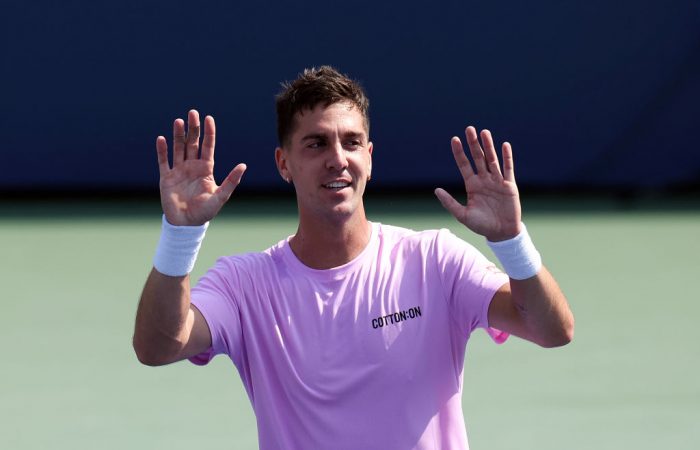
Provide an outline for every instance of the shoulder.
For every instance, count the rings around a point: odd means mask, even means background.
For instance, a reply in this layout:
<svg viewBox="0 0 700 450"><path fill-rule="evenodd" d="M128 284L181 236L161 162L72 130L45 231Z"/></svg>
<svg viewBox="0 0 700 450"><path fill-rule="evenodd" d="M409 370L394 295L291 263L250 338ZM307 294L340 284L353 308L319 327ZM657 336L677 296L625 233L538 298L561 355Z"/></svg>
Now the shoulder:
<svg viewBox="0 0 700 450"><path fill-rule="evenodd" d="M445 253L444 248L455 247L448 242L453 238L458 239L451 233L445 229L414 230L390 225L379 224L378 229L378 233L381 252L395 262L402 261L436 261Z"/></svg>
<svg viewBox="0 0 700 450"><path fill-rule="evenodd" d="M418 231L396 226L384 224L377 224L379 232L379 237L383 245L407 247L413 249L421 248L434 250L440 247L456 247L474 250L474 247L469 244L455 235L449 230L445 228L439 229L431 229Z"/></svg>
<svg viewBox="0 0 700 450"><path fill-rule="evenodd" d="M426 230L418 231L398 226L379 223L377 223L378 234L380 239L384 242L405 243L428 241L433 240L435 236L441 230Z"/></svg>
<svg viewBox="0 0 700 450"><path fill-rule="evenodd" d="M205 281L208 280L229 285L234 284L238 284L246 280L254 279L259 276L273 272L280 259L280 251L285 241L283 241L263 251L236 254L219 257L216 262L206 273L200 280L200 284Z"/></svg>
<svg viewBox="0 0 700 450"><path fill-rule="evenodd" d="M263 251L237 254L220 257L217 261L216 265L224 268L229 271L241 274L246 273L260 273L260 271L268 271L274 268L281 258L282 249L285 244L285 240Z"/></svg>
<svg viewBox="0 0 700 450"><path fill-rule="evenodd" d="M389 253L393 261L398 258L412 260L419 259L426 262L431 261L439 266L443 271L448 266L470 267L474 265L492 265L483 254L474 246L446 228L417 231L389 225L380 224L380 230L379 234L382 250L385 254Z"/></svg>

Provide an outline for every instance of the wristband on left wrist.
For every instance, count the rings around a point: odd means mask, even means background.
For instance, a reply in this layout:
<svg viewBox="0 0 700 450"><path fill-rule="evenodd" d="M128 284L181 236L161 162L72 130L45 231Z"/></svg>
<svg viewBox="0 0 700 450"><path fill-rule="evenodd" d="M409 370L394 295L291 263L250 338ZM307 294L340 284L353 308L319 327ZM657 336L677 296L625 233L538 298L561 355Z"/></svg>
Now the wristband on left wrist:
<svg viewBox="0 0 700 450"><path fill-rule="evenodd" d="M487 241L488 245L501 263L505 272L511 278L517 280L523 280L535 276L540 270L542 266L542 261L541 256L535 247L524 224L521 223L521 230L518 235L508 240L496 242Z"/></svg>

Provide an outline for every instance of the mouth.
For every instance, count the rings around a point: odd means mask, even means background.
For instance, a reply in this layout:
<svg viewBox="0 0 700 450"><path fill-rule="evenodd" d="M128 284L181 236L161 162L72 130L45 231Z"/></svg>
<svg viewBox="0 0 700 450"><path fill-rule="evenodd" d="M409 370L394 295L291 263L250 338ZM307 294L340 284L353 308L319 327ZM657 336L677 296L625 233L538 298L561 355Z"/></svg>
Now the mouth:
<svg viewBox="0 0 700 450"><path fill-rule="evenodd" d="M337 191L348 187L352 184L351 183L347 181L332 181L334 182L327 183L322 185L324 188Z"/></svg>

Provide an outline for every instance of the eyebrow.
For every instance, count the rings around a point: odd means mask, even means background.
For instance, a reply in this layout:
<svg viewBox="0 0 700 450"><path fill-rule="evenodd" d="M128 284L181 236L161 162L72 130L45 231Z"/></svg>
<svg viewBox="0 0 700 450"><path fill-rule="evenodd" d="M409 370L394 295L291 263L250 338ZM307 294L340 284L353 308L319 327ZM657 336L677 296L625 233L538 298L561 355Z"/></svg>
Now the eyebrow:
<svg viewBox="0 0 700 450"><path fill-rule="evenodd" d="M320 133L313 133L303 136L301 139L302 142L309 140L323 139L327 139L327 135Z"/></svg>
<svg viewBox="0 0 700 450"><path fill-rule="evenodd" d="M348 138L357 138L364 139L364 133L354 132L348 132L343 135L343 138L347 139Z"/></svg>
<svg viewBox="0 0 700 450"><path fill-rule="evenodd" d="M310 140L327 140L328 136L323 133L311 133L302 137L299 141L304 142ZM342 139L360 139L364 141L364 133L350 131L342 135Z"/></svg>

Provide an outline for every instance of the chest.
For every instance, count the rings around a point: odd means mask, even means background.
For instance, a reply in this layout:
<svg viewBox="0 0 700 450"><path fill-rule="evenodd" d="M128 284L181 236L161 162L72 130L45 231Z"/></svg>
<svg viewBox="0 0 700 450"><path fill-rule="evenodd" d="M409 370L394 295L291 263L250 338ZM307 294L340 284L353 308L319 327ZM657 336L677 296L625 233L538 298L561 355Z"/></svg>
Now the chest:
<svg viewBox="0 0 700 450"><path fill-rule="evenodd" d="M449 319L445 302L440 293L429 289L416 277L404 277L399 280L374 278L333 280L321 283L316 281L282 276L273 287L256 293L255 298L247 298L241 313L242 326L247 355L247 363L255 370L275 377L282 384L294 383L322 390L326 387L337 394L344 386L351 388L384 379L420 379L435 367L450 362Z"/></svg>

